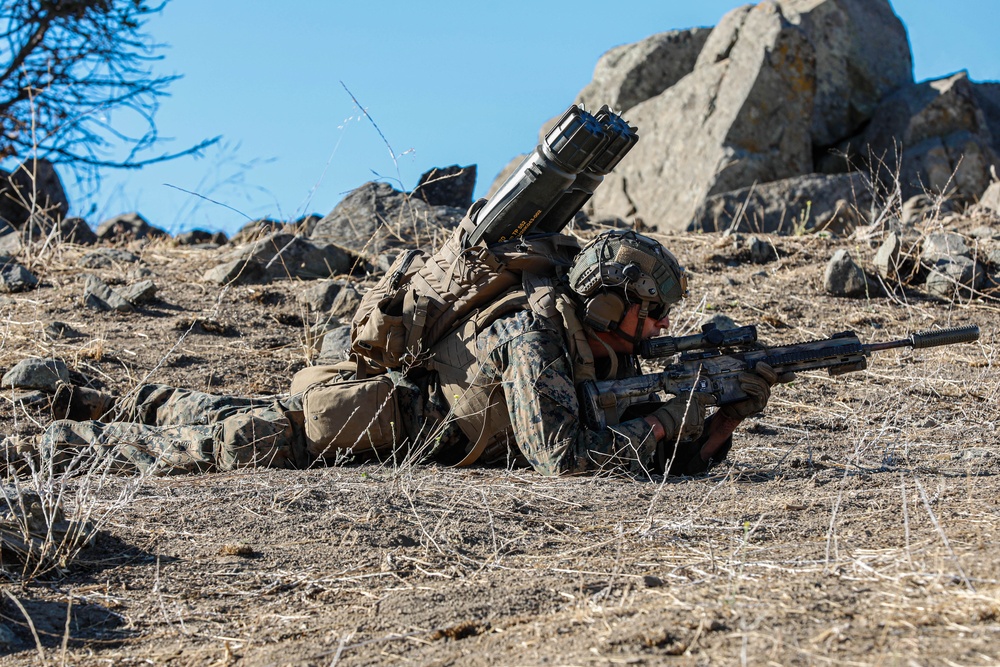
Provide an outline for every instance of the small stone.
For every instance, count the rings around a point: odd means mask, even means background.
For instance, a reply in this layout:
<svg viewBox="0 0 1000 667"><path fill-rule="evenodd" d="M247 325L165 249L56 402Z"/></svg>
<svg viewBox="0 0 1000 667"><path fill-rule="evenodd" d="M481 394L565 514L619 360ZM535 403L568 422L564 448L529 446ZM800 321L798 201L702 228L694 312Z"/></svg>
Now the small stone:
<svg viewBox="0 0 1000 667"><path fill-rule="evenodd" d="M826 292L836 296L861 297L868 294L868 281L862 270L853 260L847 250L840 249L836 252L827 265L824 280L824 288Z"/></svg>
<svg viewBox="0 0 1000 667"><path fill-rule="evenodd" d="M925 289L929 294L949 301L957 296L971 296L971 290L979 290L986 280L986 273L981 265L973 259L962 256L943 257L934 263L926 280Z"/></svg>
<svg viewBox="0 0 1000 667"><path fill-rule="evenodd" d="M328 280L320 280L300 291L297 297L297 301L307 306L311 312L324 312L329 310L344 283L342 281Z"/></svg>
<svg viewBox="0 0 1000 667"><path fill-rule="evenodd" d="M351 347L351 327L348 325L342 325L329 332L324 336L319 356L319 360L332 362L346 359Z"/></svg>
<svg viewBox="0 0 1000 667"><path fill-rule="evenodd" d="M77 266L81 268L89 268L93 269L106 268L113 268L115 265L135 263L139 261L139 257L132 253L124 250L111 248L101 248L84 254L77 262Z"/></svg>
<svg viewBox="0 0 1000 667"><path fill-rule="evenodd" d="M69 369L62 360L51 358L29 358L21 361L8 371L0 381L3 388L13 388L54 392L60 382L67 384L70 380Z"/></svg>
<svg viewBox="0 0 1000 667"><path fill-rule="evenodd" d="M969 257L971 253L965 239L962 235L952 232L928 234L923 240L921 258L923 262L932 263L940 257Z"/></svg>
<svg viewBox="0 0 1000 667"><path fill-rule="evenodd" d="M240 259L223 263L207 271L202 277L202 281L221 285L230 284L240 284L257 283L266 281L264 266L253 259L245 260Z"/></svg>
<svg viewBox="0 0 1000 667"><path fill-rule="evenodd" d="M873 262L876 270L879 275L886 279L895 279L899 272L899 261L901 249L901 241L899 237L895 232L891 232L882 244L877 252Z"/></svg>
<svg viewBox="0 0 1000 667"><path fill-rule="evenodd" d="M22 292L31 290L37 287L38 283L38 279L29 271L21 265L15 262L9 262L0 267L0 291L10 293Z"/></svg>
<svg viewBox="0 0 1000 667"><path fill-rule="evenodd" d="M85 286L83 300L86 307L98 310L129 312L134 310L134 306L96 276L88 274Z"/></svg>
<svg viewBox="0 0 1000 667"><path fill-rule="evenodd" d="M84 337L84 335L69 325L65 323L57 321L53 321L46 326L44 330L45 334L50 338L55 339L71 339Z"/></svg>
<svg viewBox="0 0 1000 667"><path fill-rule="evenodd" d="M357 288L350 284L347 284L342 286L336 297L330 307L330 313L337 317L352 317L360 304L362 295Z"/></svg>
<svg viewBox="0 0 1000 667"><path fill-rule="evenodd" d="M778 256L775 247L769 240L751 236L748 241L750 252L751 261L756 264L764 264L776 260Z"/></svg>
<svg viewBox="0 0 1000 667"><path fill-rule="evenodd" d="M143 280L121 290L121 296L130 303L137 306L147 304L156 300L157 286L150 280Z"/></svg>

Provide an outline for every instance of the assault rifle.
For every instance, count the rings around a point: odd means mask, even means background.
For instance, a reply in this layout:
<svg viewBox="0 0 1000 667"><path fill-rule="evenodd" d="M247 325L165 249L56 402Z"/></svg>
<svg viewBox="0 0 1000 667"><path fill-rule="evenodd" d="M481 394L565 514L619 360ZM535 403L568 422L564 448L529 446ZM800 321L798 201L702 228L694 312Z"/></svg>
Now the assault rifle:
<svg viewBox="0 0 1000 667"><path fill-rule="evenodd" d="M652 338L644 342L639 351L641 355L649 357L671 356L678 351L691 350L681 354L676 362L659 372L617 380L589 381L582 384L580 391L584 419L589 428L599 430L618 423L626 409L634 405L665 400L664 394L682 395L692 392L712 395L712 402L720 407L748 398L739 383L738 374L752 370L759 361L771 366L779 376L795 372L825 369L833 376L867 369L867 357L874 352L901 347L924 348L977 341L980 333L977 325L922 331L903 339L863 345L854 332L846 331L825 339L784 346L764 347L756 344L756 330L753 326L730 331L708 328L693 336Z"/></svg>

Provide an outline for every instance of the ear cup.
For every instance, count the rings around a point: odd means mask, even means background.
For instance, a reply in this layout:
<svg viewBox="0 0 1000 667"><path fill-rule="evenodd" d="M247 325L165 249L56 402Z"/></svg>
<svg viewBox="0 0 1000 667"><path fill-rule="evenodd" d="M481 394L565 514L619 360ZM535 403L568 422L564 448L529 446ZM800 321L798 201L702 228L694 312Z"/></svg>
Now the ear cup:
<svg viewBox="0 0 1000 667"><path fill-rule="evenodd" d="M614 328L622 319L627 309L627 305L623 297L612 292L600 292L586 301L583 321L597 331L606 332Z"/></svg>

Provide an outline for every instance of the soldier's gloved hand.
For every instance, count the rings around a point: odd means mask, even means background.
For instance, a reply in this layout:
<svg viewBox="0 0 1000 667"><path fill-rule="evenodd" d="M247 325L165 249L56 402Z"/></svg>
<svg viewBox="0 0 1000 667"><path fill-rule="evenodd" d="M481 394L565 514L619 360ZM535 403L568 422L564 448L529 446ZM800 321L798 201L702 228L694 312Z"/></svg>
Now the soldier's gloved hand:
<svg viewBox="0 0 1000 667"><path fill-rule="evenodd" d="M748 397L742 401L724 406L719 412L724 417L735 420L742 420L751 415L762 411L767 405L770 395L770 387L779 382L788 382L794 379L794 374L789 373L779 377L770 366L762 362L758 362L752 372L743 372L738 377L739 385Z"/></svg>
<svg viewBox="0 0 1000 667"><path fill-rule="evenodd" d="M658 420L663 427L664 433L662 440L668 441L681 440L695 439L701 436L705 420L705 407L712 398L696 392L692 395L678 395L668 401L655 410L650 416Z"/></svg>

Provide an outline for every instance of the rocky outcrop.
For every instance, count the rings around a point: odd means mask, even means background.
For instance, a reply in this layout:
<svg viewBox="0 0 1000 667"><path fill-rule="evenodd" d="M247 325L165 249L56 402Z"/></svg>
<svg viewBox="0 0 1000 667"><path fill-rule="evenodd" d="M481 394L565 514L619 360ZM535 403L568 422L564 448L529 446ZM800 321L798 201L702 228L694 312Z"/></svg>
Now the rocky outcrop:
<svg viewBox="0 0 1000 667"><path fill-rule="evenodd" d="M625 112L640 103L659 95L692 71L711 30L707 27L658 33L635 43L618 46L603 54L595 67L592 80L578 95L575 101L582 104L589 110L595 110L606 104L616 111Z"/></svg>
<svg viewBox="0 0 1000 667"><path fill-rule="evenodd" d="M326 243L318 243L306 238L283 232L275 232L258 240L239 246L222 257L222 263L209 271L203 276L203 280L220 284L235 282L242 283L256 282L287 278L316 279L349 273L358 261L357 257L337 245Z"/></svg>
<svg viewBox="0 0 1000 667"><path fill-rule="evenodd" d="M453 165L445 168L435 168L421 175L417 185L411 193L411 196L422 200L431 206L447 206L467 210L471 205L476 182L477 172L476 165L463 166Z"/></svg>
<svg viewBox="0 0 1000 667"><path fill-rule="evenodd" d="M815 89L815 57L813 47L803 31L785 19L776 3L766 1L747 11L727 58L702 65L662 94L631 109L628 120L640 128L640 142L597 191L592 206L597 214L636 215L662 231L687 229L702 202L710 195L808 173L813 169L810 130Z"/></svg>
<svg viewBox="0 0 1000 667"><path fill-rule="evenodd" d="M69 203L61 181L53 165L48 160L38 159L22 163L10 173L0 171L0 220L16 228L23 226L32 215L43 215L52 221L59 221L68 214Z"/></svg>
<svg viewBox="0 0 1000 667"><path fill-rule="evenodd" d="M369 182L353 191L326 216L315 225L310 236L313 241L336 244L374 257L389 248L413 245L433 245L460 222L466 210L447 206L431 206L422 200L396 190L389 183Z"/></svg>
<svg viewBox="0 0 1000 667"><path fill-rule="evenodd" d="M164 238L169 236L167 232L150 224L141 214L133 212L120 215L104 221L98 225L96 232L98 239L102 241L115 242L159 238Z"/></svg>
<svg viewBox="0 0 1000 667"><path fill-rule="evenodd" d="M861 141L861 146L869 148L874 161L873 170L883 182L891 187L898 177L903 199L925 192L956 194L970 200L978 199L989 183L991 165L1000 165L992 147L992 136L972 85L964 71L951 76L921 83L903 89L886 98L879 106Z"/></svg>
<svg viewBox="0 0 1000 667"><path fill-rule="evenodd" d="M812 142L818 146L828 146L854 134L871 117L882 99L893 92L913 83L912 60L906 30L887 0L778 0L784 16L804 31L816 51L816 90L811 129Z"/></svg>
<svg viewBox="0 0 1000 667"><path fill-rule="evenodd" d="M695 215L690 229L705 231L744 231L790 233L825 230L841 234L869 221L873 200L873 186L866 177L858 173L835 175L811 174L753 186L708 197Z"/></svg>

